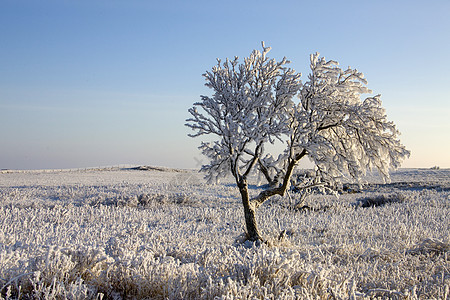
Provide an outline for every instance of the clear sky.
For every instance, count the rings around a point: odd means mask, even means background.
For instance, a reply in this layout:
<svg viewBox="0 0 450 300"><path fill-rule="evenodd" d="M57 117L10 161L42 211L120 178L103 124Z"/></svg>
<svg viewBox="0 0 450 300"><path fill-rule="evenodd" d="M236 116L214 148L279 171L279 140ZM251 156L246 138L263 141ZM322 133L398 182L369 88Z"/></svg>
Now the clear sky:
<svg viewBox="0 0 450 300"><path fill-rule="evenodd" d="M319 52L328 59L336 60L345 68L350 65L364 73L374 93L380 93L389 118L395 122L402 133L401 140L412 152L412 157L404 162L403 167L450 167L450 1L360 1L271 1L259 0L207 1L69 0L0 0L0 169L80 168L124 164L139 164L186 168L196 167L197 161L202 159L197 150L200 140L188 138L189 129L184 126L188 108L204 94L210 94L201 75L216 63L216 58L245 57L264 40L272 49L270 56L279 59L285 56L292 61L291 66L307 77L310 53Z"/></svg>

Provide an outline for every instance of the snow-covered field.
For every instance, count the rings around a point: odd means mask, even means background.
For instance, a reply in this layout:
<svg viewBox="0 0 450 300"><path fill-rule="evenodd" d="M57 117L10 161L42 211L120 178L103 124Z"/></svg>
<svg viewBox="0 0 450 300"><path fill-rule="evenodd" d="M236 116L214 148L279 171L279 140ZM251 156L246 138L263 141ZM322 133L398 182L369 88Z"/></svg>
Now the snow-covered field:
<svg viewBox="0 0 450 300"><path fill-rule="evenodd" d="M193 171L171 170L136 170L112 168L99 170L41 171L0 171L0 299L102 299L215 299L342 299L353 298L443 299L450 298L450 170L402 169L392 174L393 183L382 186L380 177L369 175L363 193L343 193L338 199L330 195L316 195L308 197L306 205L312 209L297 211L287 208L299 196L291 192L288 197L270 200L257 211L261 231L270 243L259 247L247 242L243 244L244 220L239 194L231 180L217 185L206 185L200 175ZM367 204L383 204L379 206L363 207ZM256 193L258 188L254 185L251 192Z"/></svg>

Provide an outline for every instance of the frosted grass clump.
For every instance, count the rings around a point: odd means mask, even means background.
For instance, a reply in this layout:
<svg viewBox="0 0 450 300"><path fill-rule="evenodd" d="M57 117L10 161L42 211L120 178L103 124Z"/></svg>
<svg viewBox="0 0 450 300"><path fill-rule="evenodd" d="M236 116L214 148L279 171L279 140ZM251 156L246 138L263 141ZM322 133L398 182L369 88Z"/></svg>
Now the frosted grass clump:
<svg viewBox="0 0 450 300"><path fill-rule="evenodd" d="M305 200L306 205L315 208L329 206L326 210L295 211L282 204L291 201L288 197L275 199L260 207L259 221L268 238L268 245L257 246L250 242L242 243L241 236L245 230L239 194L230 180L218 185L207 185L197 178L193 181L180 181L179 172L162 171L114 170L109 169L62 172L12 172L0 174L0 299L132 299L304 299L351 298L444 299L449 296L450 278L449 241L450 221L450 170L400 170L392 174L392 184L369 186L360 193L340 195L338 200L331 195L312 195ZM404 200L377 207L354 208L359 199L373 199L381 194L387 198L397 196ZM368 177L367 182L377 183L377 177ZM185 172L189 176L197 176L196 172ZM256 185L250 192L259 193Z"/></svg>

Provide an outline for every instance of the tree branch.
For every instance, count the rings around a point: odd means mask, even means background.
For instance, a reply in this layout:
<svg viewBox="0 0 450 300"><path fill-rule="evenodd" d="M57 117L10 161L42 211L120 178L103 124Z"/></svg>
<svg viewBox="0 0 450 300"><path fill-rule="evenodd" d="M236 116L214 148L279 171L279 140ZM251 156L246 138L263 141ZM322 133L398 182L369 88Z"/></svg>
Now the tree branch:
<svg viewBox="0 0 450 300"><path fill-rule="evenodd" d="M263 174L267 181L268 181L269 185L272 184L273 180L270 176L268 168L265 166L261 159L258 159L258 162L261 173Z"/></svg>
<svg viewBox="0 0 450 300"><path fill-rule="evenodd" d="M330 124L325 126L321 126L317 128L317 131L325 130L331 128L335 127L341 124L340 123L339 121L338 123Z"/></svg>
<svg viewBox="0 0 450 300"><path fill-rule="evenodd" d="M248 168L244 174L244 178L246 178L249 174L256 163L259 159L260 153L259 153L261 148L263 144L262 140L257 146L255 150L255 152L251 162L248 167Z"/></svg>
<svg viewBox="0 0 450 300"><path fill-rule="evenodd" d="M305 148L301 153L297 153L293 159L290 159L286 172L283 178L283 182L281 186L270 188L261 192L260 194L251 200L251 204L253 205L255 209L261 205L269 198L275 195L285 196L284 195L286 191L289 186L290 180L294 169L299 160L300 160L308 153Z"/></svg>

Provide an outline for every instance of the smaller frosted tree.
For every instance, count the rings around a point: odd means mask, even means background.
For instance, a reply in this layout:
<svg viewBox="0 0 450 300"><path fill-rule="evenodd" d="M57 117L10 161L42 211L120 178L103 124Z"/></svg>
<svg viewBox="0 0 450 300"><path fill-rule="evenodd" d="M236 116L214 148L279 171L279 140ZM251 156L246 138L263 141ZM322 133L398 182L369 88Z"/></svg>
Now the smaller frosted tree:
<svg viewBox="0 0 450 300"><path fill-rule="evenodd" d="M311 74L303 85L300 80L301 75L288 67L289 61L285 58L278 62L267 57L270 48L262 44L263 52L255 50L240 64L237 57L232 60L218 61L216 66L204 74L207 86L213 90L213 96L204 96L188 110L192 116L186 125L195 131L190 137L209 135L216 137L213 142L202 142L199 148L209 160L209 164L202 166L208 180L214 182L229 174L233 176L242 198L248 239L254 241L263 240L257 226L255 213L257 208L272 196L285 194L289 187L294 169L300 160L307 157L315 164L317 177L296 187L303 190L324 182L335 183L347 175L357 180L368 170L375 167L385 180L389 180L389 168L399 168L402 159L409 156L409 151L400 143L394 122L388 121L380 100L380 94L362 100L361 95L371 93L361 72L350 68L342 70L335 61L327 61L317 53L310 56ZM249 195L247 178L253 172L261 172L270 184L252 199ZM283 142L286 150L275 158L272 154L265 154L265 144Z"/></svg>

